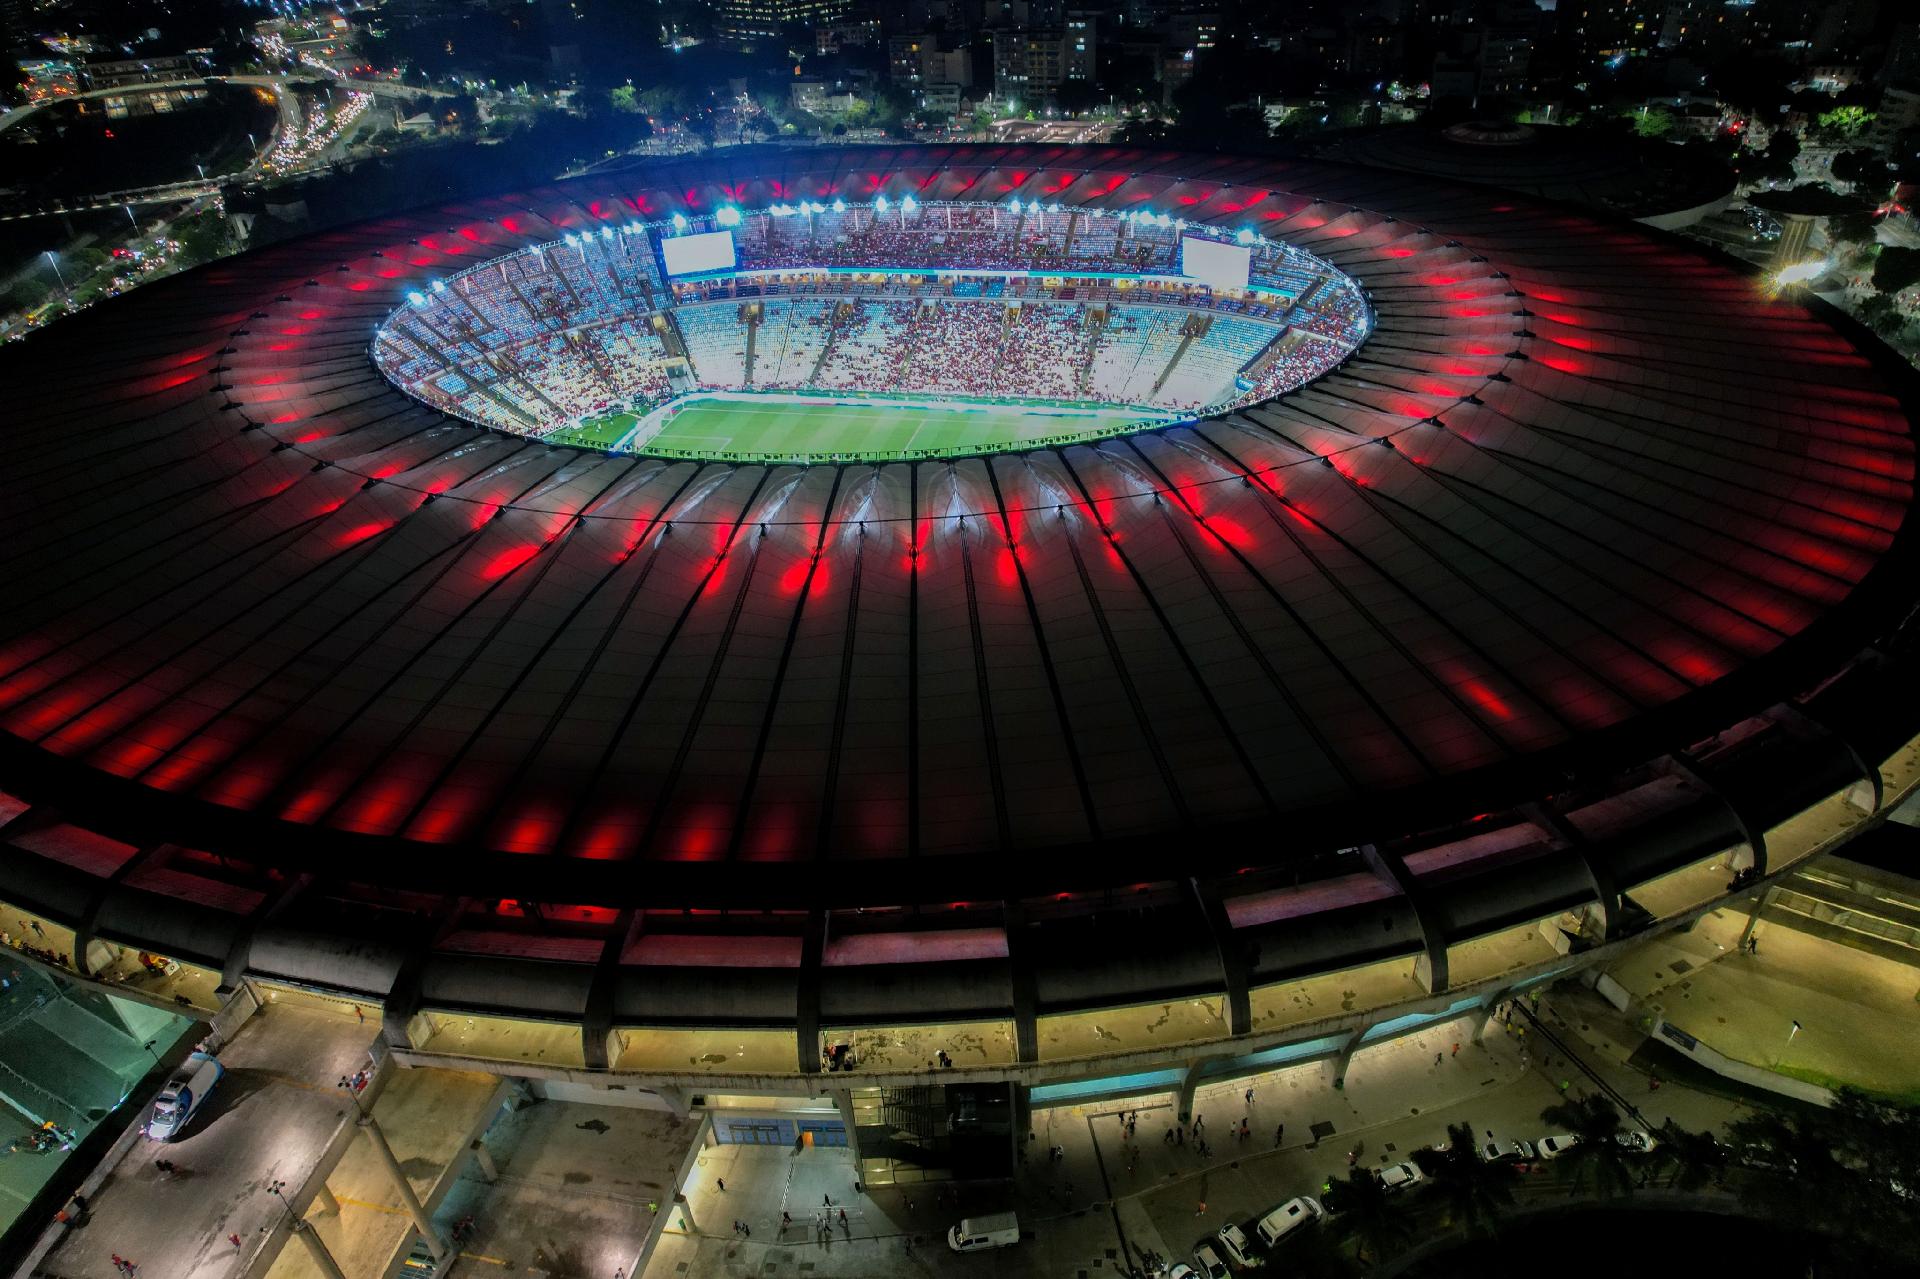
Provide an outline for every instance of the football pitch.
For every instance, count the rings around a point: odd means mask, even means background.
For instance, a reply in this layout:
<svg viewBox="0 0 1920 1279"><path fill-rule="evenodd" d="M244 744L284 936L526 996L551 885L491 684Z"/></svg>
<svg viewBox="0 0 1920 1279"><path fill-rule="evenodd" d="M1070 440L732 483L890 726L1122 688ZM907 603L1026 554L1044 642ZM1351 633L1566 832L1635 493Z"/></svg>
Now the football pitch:
<svg viewBox="0 0 1920 1279"><path fill-rule="evenodd" d="M620 444L639 420L631 413L614 413L553 434L549 439L591 447L628 449L645 454L737 460L778 461L921 458L1016 449L1037 443L1104 436L1166 414L1122 406L1073 406L914 400L847 402L829 397L764 394L693 399Z"/></svg>

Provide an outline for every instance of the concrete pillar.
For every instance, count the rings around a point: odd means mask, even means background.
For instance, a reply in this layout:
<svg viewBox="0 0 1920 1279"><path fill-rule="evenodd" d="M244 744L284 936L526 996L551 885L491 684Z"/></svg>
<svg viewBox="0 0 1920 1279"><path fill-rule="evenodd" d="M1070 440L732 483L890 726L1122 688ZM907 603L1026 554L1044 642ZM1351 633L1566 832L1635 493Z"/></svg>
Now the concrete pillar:
<svg viewBox="0 0 1920 1279"><path fill-rule="evenodd" d="M441 1238L398 1162L374 1117L366 1114L357 1122L369 1139L410 1217L428 1245L436 1261L444 1261L449 1252L448 1244Z"/></svg>
<svg viewBox="0 0 1920 1279"><path fill-rule="evenodd" d="M497 1167L483 1139L476 1138L471 1145L474 1170L486 1184L496 1184L498 1177Z"/></svg>
<svg viewBox="0 0 1920 1279"><path fill-rule="evenodd" d="M830 1091L846 1133L847 1145L853 1163L855 1180L861 1180L861 1156L855 1110L852 1102L850 1089L838 1088Z"/></svg>
<svg viewBox="0 0 1920 1279"><path fill-rule="evenodd" d="M1497 1019L1496 1014L1502 1003L1513 995L1513 988L1509 987L1502 989L1490 997L1483 1006L1481 1014L1476 1021L1471 1041L1477 1044L1483 1041L1488 1031L1498 1025L1504 1025Z"/></svg>
<svg viewBox="0 0 1920 1279"><path fill-rule="evenodd" d="M1184 1068L1179 1086L1176 1091L1175 1108L1178 1123L1184 1126L1192 1121L1195 1094L1199 1080L1199 1062L1191 1062Z"/></svg>
<svg viewBox="0 0 1920 1279"><path fill-rule="evenodd" d="M321 1208L323 1212L335 1215L340 1214L340 1205L338 1200L327 1183L323 1181L316 1190L315 1201Z"/></svg>
<svg viewBox="0 0 1920 1279"><path fill-rule="evenodd" d="M1778 886L1769 886L1765 891L1754 898L1752 907L1738 944L1738 948L1744 950L1755 933L1762 911L1776 900L1780 891Z"/></svg>
<svg viewBox="0 0 1920 1279"><path fill-rule="evenodd" d="M316 1269L327 1279L345 1279L344 1274L313 1227L303 1220L295 1219L292 1224L292 1234L301 1241Z"/></svg>
<svg viewBox="0 0 1920 1279"><path fill-rule="evenodd" d="M1366 1028L1362 1027L1354 1030L1334 1059L1334 1087L1340 1088L1344 1087L1344 1079L1355 1051L1361 1044Z"/></svg>
<svg viewBox="0 0 1920 1279"><path fill-rule="evenodd" d="M692 1213L690 1205L684 1193L677 1192L674 1197L674 1206L677 1210L681 1219L681 1229L690 1235L698 1232Z"/></svg>

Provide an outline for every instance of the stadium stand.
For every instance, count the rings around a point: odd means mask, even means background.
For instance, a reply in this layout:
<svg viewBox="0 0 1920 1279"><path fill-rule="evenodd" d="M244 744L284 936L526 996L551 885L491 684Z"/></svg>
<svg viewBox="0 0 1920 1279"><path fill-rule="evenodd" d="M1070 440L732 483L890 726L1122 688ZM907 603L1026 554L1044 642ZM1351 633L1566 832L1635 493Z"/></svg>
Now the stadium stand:
<svg viewBox="0 0 1920 1279"><path fill-rule="evenodd" d="M913 208L748 214L735 233L739 268L729 275L668 282L652 252L651 227L574 233L471 268L395 313L375 336L373 360L394 383L438 408L516 434L547 435L615 410L642 414L686 391L758 389L936 394L1089 401L1183 411L1207 410L1272 396L1322 374L1365 334L1369 310L1356 285L1304 252L1265 242L1253 255L1253 288L1220 292L1177 275L1183 227L1049 209L937 203ZM683 343L687 376L668 374ZM751 332L744 305L760 308Z"/></svg>

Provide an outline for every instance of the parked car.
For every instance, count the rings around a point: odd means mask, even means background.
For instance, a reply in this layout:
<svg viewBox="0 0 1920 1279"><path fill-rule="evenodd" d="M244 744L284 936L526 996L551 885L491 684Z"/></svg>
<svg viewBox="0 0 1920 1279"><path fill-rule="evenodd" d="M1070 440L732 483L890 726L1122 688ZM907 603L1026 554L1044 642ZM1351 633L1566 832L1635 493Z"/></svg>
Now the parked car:
<svg viewBox="0 0 1920 1279"><path fill-rule="evenodd" d="M1566 1154L1571 1148L1579 1143L1579 1138L1568 1133L1544 1137L1536 1144L1540 1158L1549 1160L1558 1158Z"/></svg>
<svg viewBox="0 0 1920 1279"><path fill-rule="evenodd" d="M156 1098L147 1126L147 1135L155 1141L171 1141L181 1136L210 1093L224 1075L224 1066L210 1054L196 1052L173 1074Z"/></svg>
<svg viewBox="0 0 1920 1279"><path fill-rule="evenodd" d="M1247 1266L1253 1264L1254 1256L1251 1244L1246 1234L1238 1225L1228 1224L1220 1229L1215 1236L1221 1250L1232 1263L1238 1266Z"/></svg>
<svg viewBox="0 0 1920 1279"><path fill-rule="evenodd" d="M1229 1279L1231 1272L1210 1241L1197 1246L1193 1254L1195 1264L1204 1279Z"/></svg>
<svg viewBox="0 0 1920 1279"><path fill-rule="evenodd" d="M1422 1182L1425 1178L1416 1165L1410 1162L1400 1162L1380 1171L1379 1178L1384 1188L1390 1192L1408 1188Z"/></svg>
<svg viewBox="0 0 1920 1279"><path fill-rule="evenodd" d="M1504 1163L1529 1162L1538 1157L1534 1144L1520 1138L1510 1141L1504 1149L1497 1140L1489 1139L1483 1143L1481 1151L1483 1158L1488 1162L1500 1162Z"/></svg>
<svg viewBox="0 0 1920 1279"><path fill-rule="evenodd" d="M949 1247L957 1252L979 1251L1014 1245L1020 1242L1020 1230L1016 1214L1011 1211L964 1219L949 1230Z"/></svg>
<svg viewBox="0 0 1920 1279"><path fill-rule="evenodd" d="M1320 1219L1325 1211L1316 1199L1302 1196L1288 1201L1264 1215L1256 1224L1256 1234L1267 1248L1272 1248L1293 1231Z"/></svg>
<svg viewBox="0 0 1920 1279"><path fill-rule="evenodd" d="M1191 1267L1183 1263L1172 1263L1170 1268L1165 1271L1161 1279L1199 1279L1198 1273Z"/></svg>
<svg viewBox="0 0 1920 1279"><path fill-rule="evenodd" d="M1614 1140L1625 1149L1639 1153L1651 1153L1658 1145L1657 1141L1647 1130L1625 1130L1616 1134Z"/></svg>

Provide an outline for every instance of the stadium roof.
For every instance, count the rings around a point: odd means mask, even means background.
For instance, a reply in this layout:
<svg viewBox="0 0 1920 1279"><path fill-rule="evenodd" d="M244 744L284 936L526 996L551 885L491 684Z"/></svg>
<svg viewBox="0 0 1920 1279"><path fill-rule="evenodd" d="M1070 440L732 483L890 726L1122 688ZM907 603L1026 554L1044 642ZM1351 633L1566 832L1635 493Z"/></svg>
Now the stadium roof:
<svg viewBox="0 0 1920 1279"><path fill-rule="evenodd" d="M0 651L0 786L138 849L171 842L395 887L621 905L872 905L1013 897L1271 865L1299 852L1384 840L1541 797L1684 748L1830 678L1913 605L1911 375L1850 323L1767 294L1751 274L1645 229L1397 172L1111 149L994 147L742 152L415 212L297 239L137 291L0 354L8 417L0 448L6 607ZM374 326L422 282L570 226L786 198L912 191L942 199L1033 197L1251 226L1320 254L1370 289L1379 322L1346 368L1265 407L1097 445L915 464L759 468L615 457L500 435L432 411L383 381L367 357Z"/></svg>

